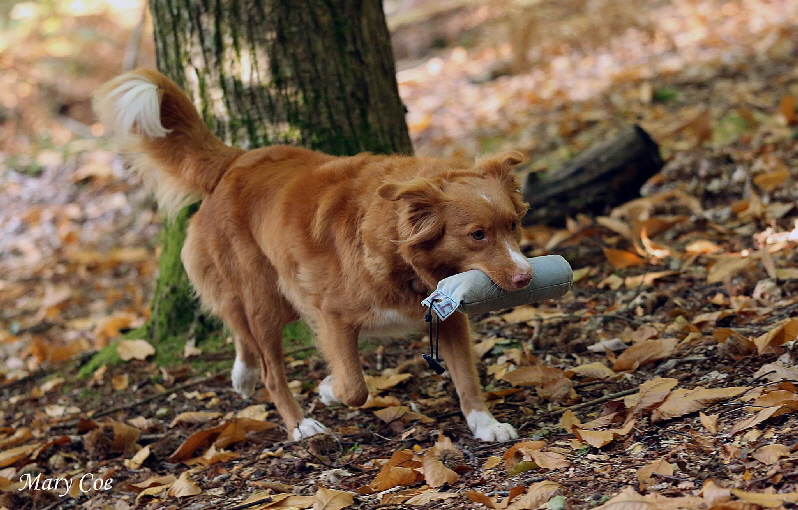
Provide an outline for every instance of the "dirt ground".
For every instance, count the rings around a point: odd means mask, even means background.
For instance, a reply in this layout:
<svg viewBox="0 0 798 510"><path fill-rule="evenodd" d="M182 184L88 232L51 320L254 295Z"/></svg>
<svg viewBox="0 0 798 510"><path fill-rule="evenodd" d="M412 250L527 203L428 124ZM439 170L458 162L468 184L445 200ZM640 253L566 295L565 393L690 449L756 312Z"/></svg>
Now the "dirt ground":
<svg viewBox="0 0 798 510"><path fill-rule="evenodd" d="M798 503L795 342L798 332L798 118L795 111L798 94L798 1L683 1L644 3L597 2L456 4L438 12L416 11L413 2L387 4L399 57L399 81L417 154L466 155L520 147L531 157L525 171L553 169L627 123L640 123L659 144L667 166L644 187L644 197L593 218L573 217L564 228L526 227L523 247L527 255L561 254L575 268L575 287L561 299L472 318L482 377L494 414L518 428L522 438L501 445L474 441L460 413L450 379L432 374L420 356L429 347L425 337L365 345L361 355L374 397L365 408L325 407L315 389L327 372L301 330L287 346L289 378L301 404L333 433L299 442L290 442L267 395L244 401L230 387L231 344L175 345L174 364L159 367L139 344L129 345L133 360L101 368L84 379L76 375L90 353L145 321L156 267L160 221L151 199L97 135L101 131L83 110L91 88L109 76L93 71L80 83L56 79L68 54L118 60L132 29L109 12L71 13L12 11L0 60L7 89L0 96L3 105L0 222L0 508L18 509L471 508L682 508L723 509L791 508ZM83 26L81 44L62 35ZM39 476L38 491L23 485Z"/></svg>

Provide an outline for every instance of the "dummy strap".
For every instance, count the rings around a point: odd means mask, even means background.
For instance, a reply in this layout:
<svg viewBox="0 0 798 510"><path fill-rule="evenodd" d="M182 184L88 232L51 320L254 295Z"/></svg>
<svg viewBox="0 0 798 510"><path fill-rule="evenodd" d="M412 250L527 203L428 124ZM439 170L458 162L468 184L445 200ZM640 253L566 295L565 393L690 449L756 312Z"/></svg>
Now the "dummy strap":
<svg viewBox="0 0 798 510"><path fill-rule="evenodd" d="M444 374L445 370L439 362L439 329L441 320L436 313L433 312L432 303L430 301L428 312L425 316L425 320L429 325L430 354L422 354L422 356L427 362L429 366L438 375ZM433 350L433 321L435 325L434 348Z"/></svg>

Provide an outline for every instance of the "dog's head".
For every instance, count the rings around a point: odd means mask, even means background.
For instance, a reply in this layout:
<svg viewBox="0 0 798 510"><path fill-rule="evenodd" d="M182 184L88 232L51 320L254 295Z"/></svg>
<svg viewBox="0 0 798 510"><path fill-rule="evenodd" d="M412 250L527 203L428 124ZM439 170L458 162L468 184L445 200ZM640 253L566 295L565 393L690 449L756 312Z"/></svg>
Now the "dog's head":
<svg viewBox="0 0 798 510"><path fill-rule="evenodd" d="M385 183L378 190L378 194L384 199L398 203L400 216L398 225L400 250L410 261L428 285L453 274L473 269L481 270L504 290L515 290L525 287L532 280L531 267L519 248L521 219L528 207L523 201L518 181L513 172L513 167L523 161L523 156L516 151L480 160L473 168L451 168L429 173L406 181Z"/></svg>

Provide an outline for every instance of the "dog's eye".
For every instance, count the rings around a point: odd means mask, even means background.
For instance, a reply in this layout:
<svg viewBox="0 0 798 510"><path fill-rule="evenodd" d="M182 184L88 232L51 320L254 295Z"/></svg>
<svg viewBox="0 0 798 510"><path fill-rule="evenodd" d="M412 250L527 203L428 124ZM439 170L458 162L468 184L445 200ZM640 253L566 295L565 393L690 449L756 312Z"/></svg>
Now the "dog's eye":
<svg viewBox="0 0 798 510"><path fill-rule="evenodd" d="M513 221L511 225L511 230L515 231L517 228L517 222L515 221Z"/></svg>
<svg viewBox="0 0 798 510"><path fill-rule="evenodd" d="M485 234L483 230L477 230L472 233L471 232L471 237L476 240L481 240L485 239Z"/></svg>

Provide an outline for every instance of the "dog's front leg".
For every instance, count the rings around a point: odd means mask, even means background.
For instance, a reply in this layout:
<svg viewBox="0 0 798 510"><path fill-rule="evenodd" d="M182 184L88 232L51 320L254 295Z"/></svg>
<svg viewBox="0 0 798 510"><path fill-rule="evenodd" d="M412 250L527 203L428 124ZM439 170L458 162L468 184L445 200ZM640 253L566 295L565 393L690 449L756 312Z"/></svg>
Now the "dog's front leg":
<svg viewBox="0 0 798 510"><path fill-rule="evenodd" d="M359 330L347 324L337 317L328 315L321 318L318 322L318 343L330 367L331 375L327 377L319 387L320 394L324 403L329 404L335 401L339 401L351 407L358 407L365 403L368 397L368 391L365 381L359 356L358 345Z"/></svg>
<svg viewBox="0 0 798 510"><path fill-rule="evenodd" d="M465 314L457 312L440 324L440 351L450 373L459 397L461 409L466 419L468 425L475 437L484 441L505 441L519 437L517 433L510 424L497 422L486 406L482 392L476 365L476 358L473 348L468 320Z"/></svg>

